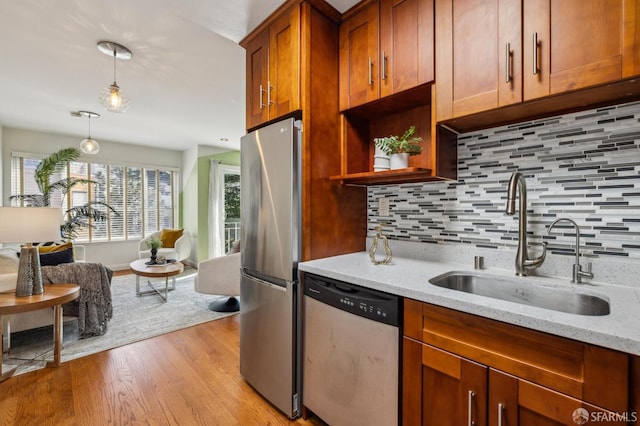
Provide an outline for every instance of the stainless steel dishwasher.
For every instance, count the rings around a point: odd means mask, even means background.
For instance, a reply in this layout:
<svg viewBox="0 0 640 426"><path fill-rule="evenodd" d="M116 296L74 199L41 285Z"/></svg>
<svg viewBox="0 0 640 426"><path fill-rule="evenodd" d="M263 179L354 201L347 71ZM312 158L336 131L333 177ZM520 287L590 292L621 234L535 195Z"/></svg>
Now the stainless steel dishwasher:
<svg viewBox="0 0 640 426"><path fill-rule="evenodd" d="M397 425L399 420L400 322L400 297L347 283L306 273L304 277L304 332L303 355L303 405L324 421L333 426L348 425Z"/></svg>

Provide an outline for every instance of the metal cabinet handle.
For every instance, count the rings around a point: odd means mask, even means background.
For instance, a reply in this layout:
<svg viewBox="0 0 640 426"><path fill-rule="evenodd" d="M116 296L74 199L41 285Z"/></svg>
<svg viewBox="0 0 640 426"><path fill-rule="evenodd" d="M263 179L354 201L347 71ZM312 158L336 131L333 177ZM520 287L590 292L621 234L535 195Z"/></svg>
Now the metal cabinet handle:
<svg viewBox="0 0 640 426"><path fill-rule="evenodd" d="M502 426L503 424L503 417L504 405L501 403L499 403L498 406L498 426Z"/></svg>
<svg viewBox="0 0 640 426"><path fill-rule="evenodd" d="M268 81L267 92L267 105L271 105L274 103L271 98L271 92L273 88L273 86L271 86L270 81Z"/></svg>
<svg viewBox="0 0 640 426"><path fill-rule="evenodd" d="M533 74L535 75L537 74L539 70L538 63L538 36L537 32L534 32L533 35Z"/></svg>
<svg viewBox="0 0 640 426"><path fill-rule="evenodd" d="M475 421L473 419L473 402L475 395L475 394L472 390L468 390L468 426L473 426L475 425Z"/></svg>
<svg viewBox="0 0 640 426"><path fill-rule="evenodd" d="M512 78L511 73L511 54L510 43L506 43L506 53L505 57L506 65L506 82L507 84L511 82Z"/></svg>
<svg viewBox="0 0 640 426"><path fill-rule="evenodd" d="M372 86L373 86L374 83L373 78L373 61L371 57L368 58L369 62L369 85Z"/></svg>
<svg viewBox="0 0 640 426"><path fill-rule="evenodd" d="M386 80L387 78L387 57L384 51L382 51L382 73L381 71L382 76L381 78L382 80Z"/></svg>
<svg viewBox="0 0 640 426"><path fill-rule="evenodd" d="M263 94L265 91L262 84L259 85L260 101L260 109L262 109L266 106L263 102Z"/></svg>

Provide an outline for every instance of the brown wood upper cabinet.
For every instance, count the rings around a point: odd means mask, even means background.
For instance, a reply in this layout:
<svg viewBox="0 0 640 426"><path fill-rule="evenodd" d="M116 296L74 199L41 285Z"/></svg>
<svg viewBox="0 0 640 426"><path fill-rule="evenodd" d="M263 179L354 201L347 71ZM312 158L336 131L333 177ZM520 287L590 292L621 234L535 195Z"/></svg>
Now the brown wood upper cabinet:
<svg viewBox="0 0 640 426"><path fill-rule="evenodd" d="M366 1L345 15L340 30L340 110L345 110L433 81L434 75L434 11L433 0L381 0L377 1Z"/></svg>
<svg viewBox="0 0 640 426"><path fill-rule="evenodd" d="M640 74L640 36L638 30L640 7L635 0L526 0L468 1L436 0L436 38L437 120L441 121L526 101L613 82Z"/></svg>
<svg viewBox="0 0 640 426"><path fill-rule="evenodd" d="M246 124L248 130L272 119L279 117L296 110L300 109L300 6L296 5L285 11L264 30L245 39L242 43L246 50Z"/></svg>
<svg viewBox="0 0 640 426"><path fill-rule="evenodd" d="M246 95L247 127L249 131L282 116L292 116L302 120L302 131L300 167L301 203L301 260L308 260L364 250L366 238L366 189L342 185L328 178L341 173L341 117L338 109L339 87L339 27L342 15L324 0L287 0L239 44L246 49L247 85Z"/></svg>

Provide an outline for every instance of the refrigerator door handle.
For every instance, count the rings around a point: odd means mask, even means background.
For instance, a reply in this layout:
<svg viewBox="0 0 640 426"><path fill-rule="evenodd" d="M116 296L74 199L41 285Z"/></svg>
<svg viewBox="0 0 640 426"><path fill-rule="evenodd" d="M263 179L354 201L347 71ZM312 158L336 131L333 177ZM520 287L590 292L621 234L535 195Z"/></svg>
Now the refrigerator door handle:
<svg viewBox="0 0 640 426"><path fill-rule="evenodd" d="M287 287L284 287L280 285L261 279L255 276L250 275L244 272L241 272L241 275L246 278L250 279L262 285L265 285L275 289L277 289L283 292L287 292Z"/></svg>

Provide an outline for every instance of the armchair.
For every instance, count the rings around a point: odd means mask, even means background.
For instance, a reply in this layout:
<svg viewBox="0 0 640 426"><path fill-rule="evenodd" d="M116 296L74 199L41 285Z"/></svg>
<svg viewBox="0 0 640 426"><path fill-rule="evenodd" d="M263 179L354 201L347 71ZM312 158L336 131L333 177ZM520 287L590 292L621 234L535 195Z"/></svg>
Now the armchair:
<svg viewBox="0 0 640 426"><path fill-rule="evenodd" d="M191 252L191 238L188 232L184 231L180 237L176 241L174 247L162 247L158 249L157 255L162 256L168 259L176 259L176 261L181 261L187 259ZM150 258L151 254L150 250L146 246L146 241L152 237L156 237L160 238L161 231L157 231L150 234L139 242L139 259Z"/></svg>
<svg viewBox="0 0 640 426"><path fill-rule="evenodd" d="M240 296L240 252L224 256L216 257L200 262L198 266L198 272L194 282L195 291L199 293L220 295L231 297L215 300L209 304L209 309L218 312L235 312L239 310L239 301L235 296Z"/></svg>

